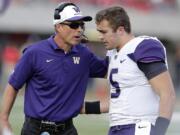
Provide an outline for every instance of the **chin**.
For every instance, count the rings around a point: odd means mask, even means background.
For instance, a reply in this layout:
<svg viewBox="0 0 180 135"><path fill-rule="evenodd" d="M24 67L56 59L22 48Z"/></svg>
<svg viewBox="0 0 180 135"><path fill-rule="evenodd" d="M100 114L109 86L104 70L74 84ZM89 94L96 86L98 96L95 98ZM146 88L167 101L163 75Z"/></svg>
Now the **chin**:
<svg viewBox="0 0 180 135"><path fill-rule="evenodd" d="M75 45L79 43L81 41L73 40L70 42L72 45Z"/></svg>
<svg viewBox="0 0 180 135"><path fill-rule="evenodd" d="M108 47L106 47L106 50L112 50L114 48Z"/></svg>
<svg viewBox="0 0 180 135"><path fill-rule="evenodd" d="M81 40L75 40L74 42L75 44L79 44Z"/></svg>
<svg viewBox="0 0 180 135"><path fill-rule="evenodd" d="M109 46L105 46L105 47L108 51L110 48Z"/></svg>

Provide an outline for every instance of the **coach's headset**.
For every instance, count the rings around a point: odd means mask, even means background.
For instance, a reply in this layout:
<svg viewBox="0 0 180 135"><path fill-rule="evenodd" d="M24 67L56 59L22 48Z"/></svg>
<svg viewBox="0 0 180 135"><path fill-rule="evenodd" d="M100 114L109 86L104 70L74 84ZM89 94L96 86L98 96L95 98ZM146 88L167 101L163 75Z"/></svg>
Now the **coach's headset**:
<svg viewBox="0 0 180 135"><path fill-rule="evenodd" d="M72 5L76 7L78 7L73 3L62 3L62 4L58 6L55 10L54 15L54 19L61 19L61 17L59 13L63 11L63 9L67 6Z"/></svg>

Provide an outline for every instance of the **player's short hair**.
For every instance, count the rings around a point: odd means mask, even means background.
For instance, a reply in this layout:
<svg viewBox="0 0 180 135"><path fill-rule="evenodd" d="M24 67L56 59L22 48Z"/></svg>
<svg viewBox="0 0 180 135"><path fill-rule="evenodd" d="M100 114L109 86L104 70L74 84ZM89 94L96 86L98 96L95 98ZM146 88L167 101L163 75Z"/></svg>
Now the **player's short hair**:
<svg viewBox="0 0 180 135"><path fill-rule="evenodd" d="M127 13L122 7L118 6L113 6L115 7L112 7L102 10L97 13L95 18L96 22L96 24L99 24L101 21L106 20L108 21L111 27L115 32L119 26L123 26L125 30L127 33L131 33L131 26L129 17Z"/></svg>

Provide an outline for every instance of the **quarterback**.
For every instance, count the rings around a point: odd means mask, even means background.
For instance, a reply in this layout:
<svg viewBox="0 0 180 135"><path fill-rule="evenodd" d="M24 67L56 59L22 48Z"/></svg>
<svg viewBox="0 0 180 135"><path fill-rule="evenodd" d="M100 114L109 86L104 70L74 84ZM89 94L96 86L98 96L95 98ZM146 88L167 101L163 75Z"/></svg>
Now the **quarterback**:
<svg viewBox="0 0 180 135"><path fill-rule="evenodd" d="M108 78L110 86L110 99L109 108L103 104L99 102L85 102L84 108L85 109L81 111L88 114L96 114L109 111L110 123L109 135L165 135L165 134L170 122L173 110L175 99L175 94L168 68L166 54L166 50L163 44L156 37L144 36L140 36L136 37L132 34L131 29L130 21L128 16L125 10L121 7L111 7L98 12L96 15L96 20L97 30L99 31L101 40L104 44L107 50L107 55L109 58L109 65L107 78Z"/></svg>

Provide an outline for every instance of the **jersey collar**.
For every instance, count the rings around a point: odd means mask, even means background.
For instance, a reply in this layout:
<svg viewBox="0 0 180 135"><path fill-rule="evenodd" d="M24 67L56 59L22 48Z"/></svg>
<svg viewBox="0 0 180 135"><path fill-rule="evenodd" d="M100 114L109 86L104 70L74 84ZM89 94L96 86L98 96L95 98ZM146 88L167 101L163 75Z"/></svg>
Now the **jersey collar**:
<svg viewBox="0 0 180 135"><path fill-rule="evenodd" d="M54 39L55 35L53 35L49 37L48 40L50 44L54 50L62 50L63 52L63 50L59 48L57 44L55 43ZM71 52L78 52L77 46L79 45L76 45L75 47L74 45L70 51Z"/></svg>

